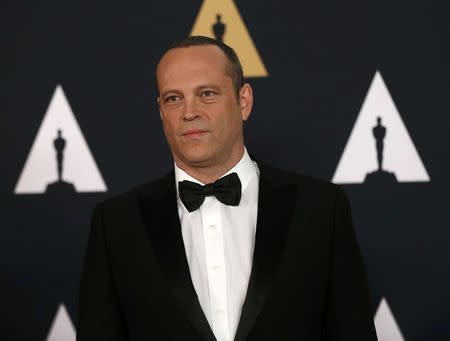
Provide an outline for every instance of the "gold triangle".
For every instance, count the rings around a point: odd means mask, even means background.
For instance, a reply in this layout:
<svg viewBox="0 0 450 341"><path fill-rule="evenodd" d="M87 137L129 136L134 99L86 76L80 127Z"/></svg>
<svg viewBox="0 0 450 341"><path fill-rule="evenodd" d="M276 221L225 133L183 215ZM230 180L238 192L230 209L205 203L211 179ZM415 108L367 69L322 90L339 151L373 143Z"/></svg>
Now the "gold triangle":
<svg viewBox="0 0 450 341"><path fill-rule="evenodd" d="M201 35L216 38L213 29L213 25L219 20L216 16L221 15L220 21L225 25L225 29L223 37L224 42L235 50L241 62L245 77L267 77L268 73L256 48L252 40L238 9L233 0L204 0L191 32L190 35Z"/></svg>

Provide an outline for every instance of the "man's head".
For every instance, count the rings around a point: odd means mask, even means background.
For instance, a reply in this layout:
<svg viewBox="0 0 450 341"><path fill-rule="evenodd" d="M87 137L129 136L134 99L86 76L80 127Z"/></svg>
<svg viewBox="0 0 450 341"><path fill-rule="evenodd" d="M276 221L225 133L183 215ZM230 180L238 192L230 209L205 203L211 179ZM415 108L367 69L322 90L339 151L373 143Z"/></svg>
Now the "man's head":
<svg viewBox="0 0 450 341"><path fill-rule="evenodd" d="M220 168L229 164L236 163L242 155L244 146L243 137L243 122L250 116L253 100L252 90L249 84L244 84L241 65L236 55L232 49L223 43L206 37L191 37L174 45L163 55L158 65L156 74L159 91L158 101L165 134L175 160L181 168Z"/></svg>

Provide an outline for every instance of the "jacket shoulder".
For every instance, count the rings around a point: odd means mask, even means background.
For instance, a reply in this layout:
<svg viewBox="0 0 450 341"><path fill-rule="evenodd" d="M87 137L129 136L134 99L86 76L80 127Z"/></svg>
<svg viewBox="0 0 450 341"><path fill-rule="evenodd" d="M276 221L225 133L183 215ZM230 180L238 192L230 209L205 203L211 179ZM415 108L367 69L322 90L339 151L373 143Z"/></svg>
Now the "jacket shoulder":
<svg viewBox="0 0 450 341"><path fill-rule="evenodd" d="M104 200L98 203L97 206L106 209L117 209L125 207L129 205L134 205L140 198L147 197L157 197L166 194L170 189L174 189L174 175L173 171L157 179L138 185Z"/></svg>
<svg viewBox="0 0 450 341"><path fill-rule="evenodd" d="M293 185L298 187L302 191L312 192L319 193L336 193L336 191L342 191L342 189L337 185L325 180L315 177L270 166L266 165L268 164L258 162L258 166L263 177L270 179L275 183L279 185Z"/></svg>

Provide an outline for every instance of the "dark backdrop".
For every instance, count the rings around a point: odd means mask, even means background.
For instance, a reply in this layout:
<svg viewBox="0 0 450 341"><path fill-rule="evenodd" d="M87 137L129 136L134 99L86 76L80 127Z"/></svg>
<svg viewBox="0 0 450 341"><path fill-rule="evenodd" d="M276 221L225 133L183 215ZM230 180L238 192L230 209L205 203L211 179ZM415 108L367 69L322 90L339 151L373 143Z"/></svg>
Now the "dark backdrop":
<svg viewBox="0 0 450 341"><path fill-rule="evenodd" d="M2 29L0 91L1 213L0 266L1 319L0 338L4 340L46 340L59 304L64 304L73 322L76 316L79 273L89 228L90 213L95 203L135 185L157 178L170 169L172 161L163 136L155 99L157 94L153 78L156 61L171 40L189 35L202 3L197 0L125 2L97 1L24 1L2 2L0 13ZM449 158L450 30L450 5L445 1L372 1L320 2L235 0L240 13L270 76L249 79L256 93L253 114L245 126L246 146L251 153L273 165L331 181L375 73L380 72L398 109L431 180L378 186L363 184L344 185L352 204L355 226L369 274L374 314L382 298L386 299L405 340L450 340L449 208L450 162ZM14 190L57 84L61 85L108 189L104 192L46 195L18 195Z"/></svg>

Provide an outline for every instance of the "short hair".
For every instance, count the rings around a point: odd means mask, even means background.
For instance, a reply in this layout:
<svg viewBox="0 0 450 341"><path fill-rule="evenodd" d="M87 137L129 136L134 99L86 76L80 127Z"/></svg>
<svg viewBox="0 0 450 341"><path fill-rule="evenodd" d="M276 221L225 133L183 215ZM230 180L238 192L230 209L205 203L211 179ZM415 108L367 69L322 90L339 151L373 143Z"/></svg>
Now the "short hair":
<svg viewBox="0 0 450 341"><path fill-rule="evenodd" d="M225 73L231 77L232 81L235 91L237 99L239 100L239 92L244 84L244 80L243 71L240 61L235 51L229 46L221 41L209 37L203 36L191 36L174 42L167 48L163 54L163 56L169 51L176 48L184 48L194 46L202 46L211 45L216 46L225 54L227 61L225 67Z"/></svg>

